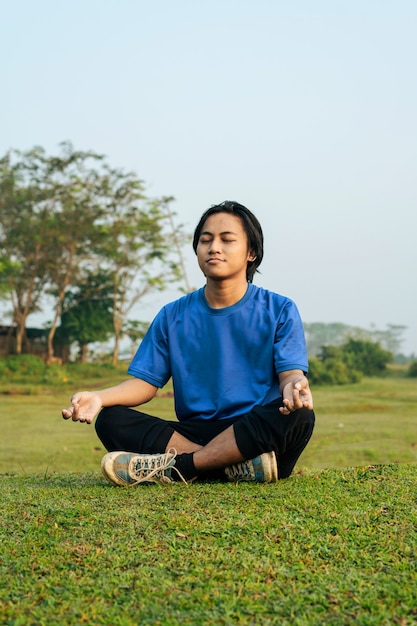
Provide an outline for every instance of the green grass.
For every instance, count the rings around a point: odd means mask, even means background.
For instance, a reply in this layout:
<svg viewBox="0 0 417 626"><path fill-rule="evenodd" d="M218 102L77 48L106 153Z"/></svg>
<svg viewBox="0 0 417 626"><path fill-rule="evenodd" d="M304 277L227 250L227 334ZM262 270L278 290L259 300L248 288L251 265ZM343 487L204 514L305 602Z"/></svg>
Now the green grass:
<svg viewBox="0 0 417 626"><path fill-rule="evenodd" d="M416 538L415 467L393 465L370 468L309 472L272 485L199 484L145 487L136 489L108 487L97 474L38 477L3 477L1 508L1 623L9 625L107 624L125 626L139 624L273 624L306 625L339 624L412 625L417 619Z"/></svg>
<svg viewBox="0 0 417 626"><path fill-rule="evenodd" d="M74 389L71 382L65 391L51 387L31 395L5 395L1 396L0 487L0 623L9 626L79 624L126 626L141 624L205 624L364 625L408 626L417 623L417 474L416 381L393 375L384 379L368 379L357 385L315 389L317 428L291 479L270 485L209 483L163 487L117 488L107 484L98 470L103 451L92 426L64 421L59 415ZM150 412L172 418L172 398L159 397L148 407ZM84 387L99 384L86 378ZM113 381L124 377L119 371Z"/></svg>
<svg viewBox="0 0 417 626"><path fill-rule="evenodd" d="M318 387L314 390L315 406L317 421L313 438L300 459L298 468L338 468L371 464L398 463L417 463L417 383L415 379L395 376L385 378L365 379L361 384L336 387ZM11 472L21 474L97 471L104 450L95 434L94 426L66 421L61 418L61 409L68 406L72 394L77 388L74 380L65 384L66 388L62 391L62 385L46 389L33 395L0 395L2 436L0 442L0 473ZM151 413L165 418L174 419L173 399L169 397L157 397L144 409ZM88 378L77 384L84 388L105 386L118 382L126 377L121 369L109 372L105 369L102 379ZM22 388L26 391L28 387L23 384Z"/></svg>
<svg viewBox="0 0 417 626"><path fill-rule="evenodd" d="M369 378L358 384L336 387L319 387L314 390L315 406L317 421L315 433L301 460L308 466L325 468L355 466L371 463L417 463L417 380L410 378L402 378L393 376L384 378Z"/></svg>

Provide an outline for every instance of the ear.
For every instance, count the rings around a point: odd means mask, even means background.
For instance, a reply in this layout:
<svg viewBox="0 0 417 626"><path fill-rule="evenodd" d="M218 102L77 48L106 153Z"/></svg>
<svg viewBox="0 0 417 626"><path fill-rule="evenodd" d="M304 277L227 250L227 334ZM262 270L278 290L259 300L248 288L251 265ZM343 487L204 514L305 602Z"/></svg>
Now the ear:
<svg viewBox="0 0 417 626"><path fill-rule="evenodd" d="M256 253L255 255L253 251L252 250L249 254L248 261L250 262L252 262L257 258Z"/></svg>

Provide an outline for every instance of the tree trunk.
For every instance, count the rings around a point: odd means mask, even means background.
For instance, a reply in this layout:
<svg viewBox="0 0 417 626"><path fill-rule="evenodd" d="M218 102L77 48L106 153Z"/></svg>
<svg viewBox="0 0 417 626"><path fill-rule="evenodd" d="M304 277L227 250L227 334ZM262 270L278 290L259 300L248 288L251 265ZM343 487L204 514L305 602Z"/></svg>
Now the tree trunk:
<svg viewBox="0 0 417 626"><path fill-rule="evenodd" d="M80 363L86 363L88 358L88 344L80 344Z"/></svg>
<svg viewBox="0 0 417 626"><path fill-rule="evenodd" d="M22 354L24 341L26 332L26 323L28 315L26 310L20 310L15 307L14 314L14 321L16 325L16 331L15 354Z"/></svg>
<svg viewBox="0 0 417 626"><path fill-rule="evenodd" d="M113 350L112 361L112 365L117 365L118 361L119 349L119 345L120 341L119 336L119 332L115 332L115 341Z"/></svg>
<svg viewBox="0 0 417 626"><path fill-rule="evenodd" d="M23 340L25 332L25 325L24 321L22 325L22 323L17 325L16 330L15 352L15 353L19 355L22 354Z"/></svg>

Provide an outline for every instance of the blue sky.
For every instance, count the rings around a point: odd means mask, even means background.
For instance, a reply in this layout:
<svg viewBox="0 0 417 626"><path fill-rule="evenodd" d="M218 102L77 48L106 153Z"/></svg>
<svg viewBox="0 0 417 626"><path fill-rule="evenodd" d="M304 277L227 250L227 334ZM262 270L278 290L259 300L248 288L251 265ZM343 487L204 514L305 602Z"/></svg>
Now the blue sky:
<svg viewBox="0 0 417 626"><path fill-rule="evenodd" d="M407 325L403 352L417 354L416 222L417 108L417 2L413 0L288 1L272 0L71 0L6 0L1 1L0 48L1 119L0 155L12 148L25 150L39 144L52 153L62 140L71 140L77 149L91 149L107 155L110 165L134 171L145 182L149 196L173 195L178 219L191 231L207 206L231 198L249 206L264 226L266 252L257 284L294 298L305 322L336 322L383 329L389 324ZM153 316L159 306L177 294L167 293L154 299L137 314L142 320ZM187 253L190 282L197 287L203 283L191 249Z"/></svg>

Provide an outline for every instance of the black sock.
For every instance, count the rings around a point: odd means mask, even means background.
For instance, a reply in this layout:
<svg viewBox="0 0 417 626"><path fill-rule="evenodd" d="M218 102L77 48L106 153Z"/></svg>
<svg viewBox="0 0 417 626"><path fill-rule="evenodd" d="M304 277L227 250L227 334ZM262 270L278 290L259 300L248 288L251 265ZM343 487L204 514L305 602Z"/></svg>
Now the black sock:
<svg viewBox="0 0 417 626"><path fill-rule="evenodd" d="M185 480L189 481L197 477L197 473L196 469L194 465L193 456L194 453L184 453L176 456L175 461L175 466L181 474ZM180 477L174 469L171 474L172 479L175 481L181 481Z"/></svg>

